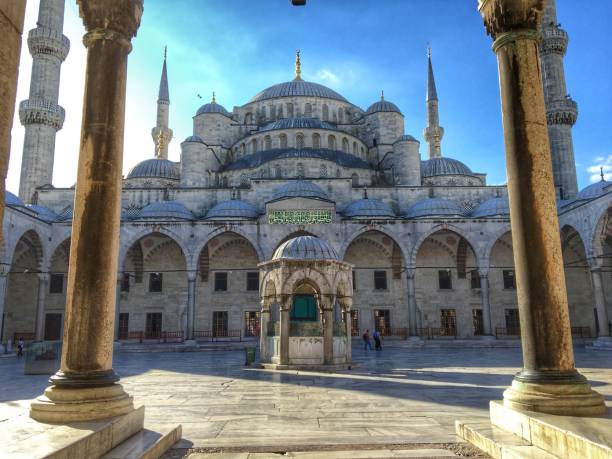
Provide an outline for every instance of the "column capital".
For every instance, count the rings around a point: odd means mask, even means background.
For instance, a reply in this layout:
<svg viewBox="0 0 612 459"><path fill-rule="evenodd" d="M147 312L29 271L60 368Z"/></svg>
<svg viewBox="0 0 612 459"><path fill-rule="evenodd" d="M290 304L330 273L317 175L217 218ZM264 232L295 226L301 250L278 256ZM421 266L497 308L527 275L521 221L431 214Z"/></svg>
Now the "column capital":
<svg viewBox="0 0 612 459"><path fill-rule="evenodd" d="M187 271L188 284L196 281L197 277L197 272L195 271Z"/></svg>
<svg viewBox="0 0 612 459"><path fill-rule="evenodd" d="M37 278L38 276L39 282L48 282L50 278L50 274L46 273L38 273Z"/></svg>
<svg viewBox="0 0 612 459"><path fill-rule="evenodd" d="M131 50L131 39L135 36L140 24L143 8L143 0L77 0L80 15L82 19L87 32L83 39L85 46L88 47L94 42L98 40L107 40L118 41Z"/></svg>
<svg viewBox="0 0 612 459"><path fill-rule="evenodd" d="M409 267L405 269L407 279L412 280L415 278L416 272L416 268L414 267Z"/></svg>
<svg viewBox="0 0 612 459"><path fill-rule="evenodd" d="M482 16L488 34L496 41L504 34L511 33L517 33L521 34L534 32L536 33L542 18L544 5L545 0L478 0L478 9Z"/></svg>
<svg viewBox="0 0 612 459"><path fill-rule="evenodd" d="M489 270L487 269L479 269L478 272L480 278L488 278L489 272Z"/></svg>
<svg viewBox="0 0 612 459"><path fill-rule="evenodd" d="M293 295L289 294L281 294L280 297L280 310L283 311L288 311L290 310L292 305Z"/></svg>

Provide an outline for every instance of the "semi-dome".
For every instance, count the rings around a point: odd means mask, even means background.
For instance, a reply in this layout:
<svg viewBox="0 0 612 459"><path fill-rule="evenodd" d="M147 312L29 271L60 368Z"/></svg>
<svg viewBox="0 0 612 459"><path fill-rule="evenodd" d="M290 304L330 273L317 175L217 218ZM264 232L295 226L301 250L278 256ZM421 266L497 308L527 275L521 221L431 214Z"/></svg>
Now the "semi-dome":
<svg viewBox="0 0 612 459"><path fill-rule="evenodd" d="M166 159L154 158L140 162L130 170L127 177L128 179L135 178L163 178L175 180L180 180L179 164Z"/></svg>
<svg viewBox="0 0 612 459"><path fill-rule="evenodd" d="M202 138L196 135L192 135L188 137L181 143L191 142L196 143L205 143Z"/></svg>
<svg viewBox="0 0 612 459"><path fill-rule="evenodd" d="M300 96L325 98L339 100L343 102L348 102L345 98L333 90L327 87L317 83L309 82L300 79L274 85L265 89L253 97L249 103L282 97L289 97Z"/></svg>
<svg viewBox="0 0 612 459"><path fill-rule="evenodd" d="M364 198L350 203L343 211L344 216L349 218L372 217L396 217L389 205L378 199Z"/></svg>
<svg viewBox="0 0 612 459"><path fill-rule="evenodd" d="M196 116L207 113L215 113L224 115L228 117L231 117L230 113L221 105L215 102L211 102L203 105L196 111Z"/></svg>
<svg viewBox="0 0 612 459"><path fill-rule="evenodd" d="M5 205L10 206L24 206L24 203L19 197L7 190L5 190Z"/></svg>
<svg viewBox="0 0 612 459"><path fill-rule="evenodd" d="M408 218L419 218L444 216L451 217L461 217L463 214L459 206L455 203L446 199L436 198L427 198L414 204L405 211L403 215Z"/></svg>
<svg viewBox="0 0 612 459"><path fill-rule="evenodd" d="M474 218L481 218L503 216L509 216L509 203L507 197L493 197L483 202L472 212L471 216Z"/></svg>
<svg viewBox="0 0 612 459"><path fill-rule="evenodd" d="M430 177L448 175L474 175L470 168L460 161L446 157L439 157L421 161L421 172L423 177Z"/></svg>
<svg viewBox="0 0 612 459"><path fill-rule="evenodd" d="M587 200L596 198L603 195L612 190L612 188L607 189L612 185L611 181L610 183L602 179L598 182L592 184L586 187L580 191L577 195L576 199L581 200Z"/></svg>
<svg viewBox="0 0 612 459"><path fill-rule="evenodd" d="M299 236L282 243L276 250L272 258L274 260L284 259L305 260L338 260L339 258L335 250L325 241L315 236Z"/></svg>
<svg viewBox="0 0 612 459"><path fill-rule="evenodd" d="M259 213L255 206L242 200L234 199L222 202L216 205L207 212L205 218L208 219L243 218L253 219L258 217Z"/></svg>
<svg viewBox="0 0 612 459"><path fill-rule="evenodd" d="M159 202L152 203L143 208L140 215L141 218L172 218L188 220L193 219L193 214L181 203L174 201L161 201Z"/></svg>
<svg viewBox="0 0 612 459"><path fill-rule="evenodd" d="M330 123L314 118L283 118L263 126L259 131L268 131L282 129L326 129L335 130L336 128Z"/></svg>
<svg viewBox="0 0 612 459"><path fill-rule="evenodd" d="M301 180L294 180L276 188L274 191L272 200L287 198L301 197L304 198L311 198L329 200L328 195L318 186L312 182Z"/></svg>
<svg viewBox="0 0 612 459"><path fill-rule="evenodd" d="M399 137L394 143L396 143L406 141L416 142L420 143L416 138L411 135L407 135L407 134Z"/></svg>
<svg viewBox="0 0 612 459"><path fill-rule="evenodd" d="M25 206L30 210L36 213L38 218L44 221L49 222L53 222L58 220L58 216L55 212L48 208L43 206L35 205L30 204L30 205Z"/></svg>
<svg viewBox="0 0 612 459"><path fill-rule="evenodd" d="M374 103L367 108L366 114L372 114L378 112L395 112L401 114L400 109L393 103L386 100L381 100Z"/></svg>

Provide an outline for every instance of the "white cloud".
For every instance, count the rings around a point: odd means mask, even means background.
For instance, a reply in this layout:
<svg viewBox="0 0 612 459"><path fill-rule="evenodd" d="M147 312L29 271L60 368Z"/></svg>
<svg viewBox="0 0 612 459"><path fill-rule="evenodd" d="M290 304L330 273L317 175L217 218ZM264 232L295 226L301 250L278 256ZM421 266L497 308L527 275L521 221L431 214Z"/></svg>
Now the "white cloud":
<svg viewBox="0 0 612 459"><path fill-rule="evenodd" d="M333 85L338 85L340 82L340 78L334 73L331 70L327 69L320 69L317 73L317 77L321 80Z"/></svg>
<svg viewBox="0 0 612 459"><path fill-rule="evenodd" d="M590 182L596 182L601 180L601 173L603 169L604 179L608 181L612 180L612 155L605 156L600 155L593 159L593 165L588 167L586 169L589 174L589 178Z"/></svg>

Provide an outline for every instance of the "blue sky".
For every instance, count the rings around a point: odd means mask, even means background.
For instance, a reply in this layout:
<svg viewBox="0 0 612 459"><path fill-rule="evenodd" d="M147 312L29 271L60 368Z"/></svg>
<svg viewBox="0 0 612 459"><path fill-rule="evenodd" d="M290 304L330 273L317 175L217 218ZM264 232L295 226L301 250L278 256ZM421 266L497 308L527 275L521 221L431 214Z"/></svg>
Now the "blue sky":
<svg viewBox="0 0 612 459"><path fill-rule="evenodd" d="M490 185L506 182L496 59L473 0L308 0L307 7L291 7L289 0L146 0L142 23L129 58L124 165L125 174L135 163L154 155L150 131L155 123L156 100L164 48L167 44L171 102L170 124L176 135L170 146L170 159L180 159L180 142L191 133L194 112L216 91L218 101L229 110L248 101L254 94L273 84L293 79L295 49L301 49L303 78L327 85L364 109L378 99L382 88L387 99L397 104L405 116L405 131L422 140L421 156L427 152L422 136L425 120L426 48L430 44L440 102L440 118L445 130L441 153L467 163L474 171L487 173ZM609 0L589 0L589 8L572 0L557 0L559 21L571 36L566 62L567 90L578 103L581 114L573 131L579 184L581 188L597 178L592 169L604 165L608 178L612 178L612 53L607 32L612 16ZM64 129L58 133L53 184L68 187L75 182L84 76L85 51L81 43L83 29L75 2L67 0L64 32L73 46L63 67L59 102L67 111ZM24 129L17 122L14 127L8 189L17 191ZM31 59L24 45L17 100L27 99ZM35 26L37 2L27 2L26 31Z"/></svg>

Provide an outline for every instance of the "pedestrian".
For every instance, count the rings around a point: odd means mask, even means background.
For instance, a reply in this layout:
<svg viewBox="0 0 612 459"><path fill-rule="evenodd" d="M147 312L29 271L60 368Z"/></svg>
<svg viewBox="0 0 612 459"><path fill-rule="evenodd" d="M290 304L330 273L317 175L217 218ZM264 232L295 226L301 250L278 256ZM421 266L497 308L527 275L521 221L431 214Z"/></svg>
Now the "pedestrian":
<svg viewBox="0 0 612 459"><path fill-rule="evenodd" d="M381 343L382 337L378 330L375 330L373 334L373 338L375 342L375 349L378 351L382 350L382 346Z"/></svg>
<svg viewBox="0 0 612 459"><path fill-rule="evenodd" d="M372 350L370 338L369 329L368 329L364 332L363 336L364 346L364 350Z"/></svg>
<svg viewBox="0 0 612 459"><path fill-rule="evenodd" d="M17 358L21 358L23 356L24 344L23 338L20 338L18 342L17 354Z"/></svg>

